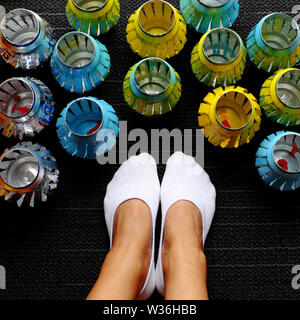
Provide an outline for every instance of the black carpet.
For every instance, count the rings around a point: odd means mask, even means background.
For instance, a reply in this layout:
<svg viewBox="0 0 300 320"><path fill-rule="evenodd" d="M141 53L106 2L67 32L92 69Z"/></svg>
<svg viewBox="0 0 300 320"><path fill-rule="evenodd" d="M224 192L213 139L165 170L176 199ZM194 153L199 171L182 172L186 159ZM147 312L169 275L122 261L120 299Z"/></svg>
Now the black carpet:
<svg viewBox="0 0 300 320"><path fill-rule="evenodd" d="M49 148L55 156L60 168L60 178L59 187L47 203L33 209L23 208L19 210L1 200L0 205L0 265L5 266L7 274L7 290L0 290L0 299L84 299L93 285L109 248L109 242L103 214L103 201L106 186L119 165L98 165L96 161L86 161L70 157L61 147L57 139L54 120L51 126L33 140ZM284 193L276 192L264 186L254 167L255 154L259 144L268 134L285 128L275 124L263 116L262 127L251 144L236 150L221 150L205 142L205 156L206 168L217 190L217 212L206 245L208 265L208 288L211 299L300 299L300 291L293 290L291 285L293 265L300 264L300 192ZM183 79L183 94L179 104L171 113L156 119L146 119L130 109L123 100L122 81L128 69L140 59L131 51L125 37L125 27L130 14L144 2L140 0L121 0L121 20L114 30L100 39L109 49L112 61L111 72L106 82L89 94L105 100L114 106L120 119L128 121L128 129L141 128L149 130L153 128L197 128L197 114L200 102L209 91L204 85L200 85L192 73L189 63L191 50L201 37L188 28L188 41L183 51L169 61ZM271 0L240 1L240 15L233 28L245 40L251 28L266 14L275 11L291 12L293 6L300 2L296 0L275 1ZM16 1L0 0L7 10L22 7L33 10L48 20L55 30L57 39L67 31L71 31L64 13L65 0L26 0ZM56 118L67 103L80 96L63 91L51 76L49 62L35 71L27 72L16 70L0 60L0 80L4 82L8 77L30 75L42 80L51 88L56 100ZM261 85L267 77L248 62L244 78L240 84L258 97ZM17 141L10 140L0 137L0 151L15 145ZM165 167L160 165L159 172L161 178ZM179 0L170 2L179 7ZM159 298L157 294L152 299Z"/></svg>

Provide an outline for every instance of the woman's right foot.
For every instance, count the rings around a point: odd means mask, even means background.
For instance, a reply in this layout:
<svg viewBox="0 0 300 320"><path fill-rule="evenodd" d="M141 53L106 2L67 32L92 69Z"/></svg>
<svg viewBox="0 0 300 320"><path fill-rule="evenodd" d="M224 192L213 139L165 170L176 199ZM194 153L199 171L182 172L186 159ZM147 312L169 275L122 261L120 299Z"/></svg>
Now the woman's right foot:
<svg viewBox="0 0 300 320"><path fill-rule="evenodd" d="M196 162L193 157L184 154L180 152L177 152L170 157L167 163L166 169L161 188L162 223L161 236L158 261L156 271L156 285L157 289L161 295L165 295L165 279L169 285L168 279L170 278L175 285L174 289L169 286L169 291L176 294L171 298L179 298L183 299L187 296L184 288L188 288L187 284L190 279L200 277L199 281L206 278L206 260L203 251L204 243L211 225L215 210L215 205L216 191L207 174ZM205 294L198 296L193 291L194 288L197 293L197 286L190 286L188 294L189 299L200 297L205 298ZM200 268L205 269L201 274ZM177 281L173 281L174 276Z"/></svg>

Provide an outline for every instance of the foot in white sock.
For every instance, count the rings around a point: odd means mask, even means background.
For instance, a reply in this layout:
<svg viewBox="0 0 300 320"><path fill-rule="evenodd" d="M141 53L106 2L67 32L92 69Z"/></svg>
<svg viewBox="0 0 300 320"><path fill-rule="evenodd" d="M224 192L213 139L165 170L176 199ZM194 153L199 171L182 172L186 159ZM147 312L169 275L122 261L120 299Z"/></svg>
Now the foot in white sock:
<svg viewBox="0 0 300 320"><path fill-rule="evenodd" d="M212 222L215 211L215 207L216 191L207 174L200 165L198 165L193 157L185 155L181 152L175 152L169 159L167 163L165 172L161 187L162 224L158 260L156 270L156 287L160 294L164 296L164 279L162 261L162 252L165 222L166 216L170 207L177 202L181 200L186 200L191 202L200 210L202 217L203 239L203 246Z"/></svg>
<svg viewBox="0 0 300 320"><path fill-rule="evenodd" d="M160 193L160 185L157 173L157 167L154 158L148 154L144 153L140 155L132 157L124 163L115 174L112 180L108 185L106 195L104 201L105 217L110 239L110 247L112 246L113 240L113 231L115 214L119 206L124 202L130 199L139 199L145 202L150 209L152 217L152 254L148 274L144 285L137 299L142 300L149 298L152 294L155 288L154 248L155 229L155 225L159 203Z"/></svg>

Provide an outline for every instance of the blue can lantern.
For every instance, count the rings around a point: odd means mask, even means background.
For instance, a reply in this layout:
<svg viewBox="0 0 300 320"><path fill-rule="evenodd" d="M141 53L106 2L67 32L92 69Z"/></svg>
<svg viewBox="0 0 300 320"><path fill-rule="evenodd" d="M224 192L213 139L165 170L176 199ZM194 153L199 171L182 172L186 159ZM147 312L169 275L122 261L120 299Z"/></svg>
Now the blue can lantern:
<svg viewBox="0 0 300 320"><path fill-rule="evenodd" d="M2 134L7 137L16 137L22 140L24 135L32 137L49 125L53 117L55 103L50 89L41 81L33 78L24 78L21 77L9 79L0 84L0 129L3 129Z"/></svg>
<svg viewBox="0 0 300 320"><path fill-rule="evenodd" d="M57 121L57 132L60 142L63 147L70 155L85 159L96 159L96 156L107 152L114 147L119 131L119 120L113 107L104 101L93 97L83 97L75 100L68 104L66 108L62 111L60 116Z"/></svg>
<svg viewBox="0 0 300 320"><path fill-rule="evenodd" d="M51 27L48 23L35 13L26 9L14 9L5 15L1 22L0 29L0 54L5 61L16 68L29 69L33 69L39 66L40 64L48 59L52 53L55 45L55 41L53 31Z"/></svg>
<svg viewBox="0 0 300 320"><path fill-rule="evenodd" d="M287 191L294 190L300 187L300 134L293 132L279 132L269 135L261 144L256 155L256 166L260 175L265 183L271 187L283 191Z"/></svg>
<svg viewBox="0 0 300 320"><path fill-rule="evenodd" d="M53 75L60 85L62 87L70 92L81 93L87 92L92 90L102 83L108 75L110 70L110 56L105 45L104 45L89 35L84 33L75 31L66 34L60 38L55 47L51 60L51 67Z"/></svg>
<svg viewBox="0 0 300 320"><path fill-rule="evenodd" d="M30 142L23 142L10 149L5 150L0 159L0 197L4 197L5 200L17 203L19 207L24 203L28 203L32 208L37 201L45 202L52 191L57 188L59 173L55 158L53 156L46 148L38 144L33 144Z"/></svg>
<svg viewBox="0 0 300 320"><path fill-rule="evenodd" d="M239 13L239 5L238 0L180 0L180 10L187 24L194 28L198 32L203 33L203 34L212 29L222 27L228 28L232 26L237 18Z"/></svg>
<svg viewBox="0 0 300 320"><path fill-rule="evenodd" d="M251 60L258 68L267 72L272 73L280 69L290 68L296 65L299 60L300 54L300 32L299 27L295 20L283 13L273 13L266 16L252 29L247 39L247 44L248 54Z"/></svg>

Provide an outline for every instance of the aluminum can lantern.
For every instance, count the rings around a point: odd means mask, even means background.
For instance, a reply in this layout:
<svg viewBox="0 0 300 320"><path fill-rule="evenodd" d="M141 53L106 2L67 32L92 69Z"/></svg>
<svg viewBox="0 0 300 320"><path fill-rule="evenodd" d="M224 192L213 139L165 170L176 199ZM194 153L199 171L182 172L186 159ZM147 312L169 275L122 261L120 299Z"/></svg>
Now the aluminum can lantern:
<svg viewBox="0 0 300 320"><path fill-rule="evenodd" d="M68 0L66 7L66 14L70 25L75 29L79 31L87 33L93 36L98 36L106 33L112 29L118 22L120 18L120 5L118 0Z"/></svg>
<svg viewBox="0 0 300 320"><path fill-rule="evenodd" d="M52 53L55 45L55 41L53 31L49 24L34 12L26 9L14 9L5 15L0 24L0 54L5 61L16 68L29 69L33 69L39 66L40 64L48 59Z"/></svg>
<svg viewBox="0 0 300 320"><path fill-rule="evenodd" d="M248 54L252 62L260 69L273 74L276 70L294 67L300 59L300 32L299 27L295 20L283 13L273 13L266 16L253 28L248 36L247 43Z"/></svg>
<svg viewBox="0 0 300 320"><path fill-rule="evenodd" d="M199 81L209 86L217 87L220 86L226 86L234 84L241 79L245 68L246 59L247 55L247 51L240 36L232 30L224 28L218 28L207 32L201 39L199 43L193 48L191 59L191 64L193 72Z"/></svg>
<svg viewBox="0 0 300 320"><path fill-rule="evenodd" d="M277 132L268 136L261 144L256 155L256 166L263 181L269 186L275 189L283 191L289 191L294 190L300 187L300 134L293 132L285 132Z"/></svg>
<svg viewBox="0 0 300 320"><path fill-rule="evenodd" d="M186 35L186 24L180 12L168 2L161 0L150 0L142 5L129 19L126 30L127 34L127 41L130 45L132 50L138 54L143 58L148 57L156 57L164 59L172 57L179 53L183 48L187 40Z"/></svg>
<svg viewBox="0 0 300 320"><path fill-rule="evenodd" d="M29 203L30 207L34 207L36 201L47 201L49 193L53 190L57 188L58 178L59 173L55 159L49 151L44 147L38 144L33 144L30 142L23 142L10 149L5 150L5 151L0 158L0 195L9 201L16 202L19 207L24 203Z"/></svg>
<svg viewBox="0 0 300 320"><path fill-rule="evenodd" d="M70 155L85 159L96 159L97 156L105 153L114 147L119 130L119 120L112 106L102 100L92 97L83 97L75 100L68 104L66 108L62 111L60 116L57 121L57 133L62 146Z"/></svg>
<svg viewBox="0 0 300 320"><path fill-rule="evenodd" d="M220 87L211 92L204 98L204 102L200 105L198 122L199 120L199 126L204 128L204 136L215 146L220 146L223 148L236 148L250 142L256 133L260 129L261 117L261 112L260 107L257 102L256 98L245 89L240 87L235 87L234 86L224 88Z"/></svg>
<svg viewBox="0 0 300 320"><path fill-rule="evenodd" d="M94 89L104 81L108 75L110 70L110 56L105 45L104 45L86 33L78 32L70 32L60 38L55 47L54 52L51 58L51 67L53 75L61 87L71 92L82 93L90 91Z"/></svg>
<svg viewBox="0 0 300 320"><path fill-rule="evenodd" d="M154 116L163 114L173 110L180 98L181 94L181 81L179 76L175 70L165 61L161 59L152 57L143 60L136 64L128 71L123 84L123 89L124 97L129 106L137 112L145 116Z"/></svg>
<svg viewBox="0 0 300 320"><path fill-rule="evenodd" d="M274 121L287 126L294 126L300 124L300 69L292 68L280 70L266 80L262 87L260 94L260 104L269 118Z"/></svg>
<svg viewBox="0 0 300 320"><path fill-rule="evenodd" d="M214 28L224 27L228 28L232 26L237 18L239 13L239 5L238 0L180 0L180 10L187 24L194 28L197 32L204 33Z"/></svg>
<svg viewBox="0 0 300 320"><path fill-rule="evenodd" d="M22 141L24 135L32 137L49 125L53 117L55 103L50 89L41 81L33 78L24 78L21 77L9 79L0 84L0 129L3 129L2 134L7 137L16 137Z"/></svg>

